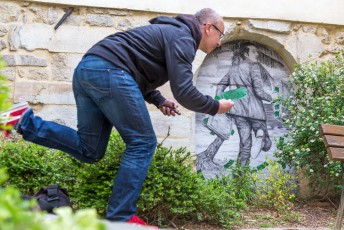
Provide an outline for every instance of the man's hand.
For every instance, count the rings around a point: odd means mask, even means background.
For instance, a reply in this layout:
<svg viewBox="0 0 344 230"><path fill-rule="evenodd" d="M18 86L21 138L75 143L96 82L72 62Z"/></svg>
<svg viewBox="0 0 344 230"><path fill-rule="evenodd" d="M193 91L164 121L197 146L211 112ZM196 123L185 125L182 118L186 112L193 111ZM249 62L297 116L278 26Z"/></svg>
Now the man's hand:
<svg viewBox="0 0 344 230"><path fill-rule="evenodd" d="M165 115L170 116L175 116L176 114L181 115L181 114L177 109L178 106L177 103L170 99L166 99L159 107L160 111Z"/></svg>
<svg viewBox="0 0 344 230"><path fill-rule="evenodd" d="M222 99L223 100L219 100L219 109L217 113L220 114L229 112L234 105L235 104L232 100L228 100Z"/></svg>

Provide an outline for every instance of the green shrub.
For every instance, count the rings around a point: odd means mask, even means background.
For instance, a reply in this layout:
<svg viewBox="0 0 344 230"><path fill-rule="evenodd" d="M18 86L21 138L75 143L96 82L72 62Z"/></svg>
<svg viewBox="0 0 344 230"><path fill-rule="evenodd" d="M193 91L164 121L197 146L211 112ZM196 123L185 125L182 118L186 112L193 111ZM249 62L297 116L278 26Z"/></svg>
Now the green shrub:
<svg viewBox="0 0 344 230"><path fill-rule="evenodd" d="M26 142L20 139L6 140L1 141L0 148L1 153L0 156L0 167L6 168L7 171L10 176L7 183L20 189L23 194L32 195L43 186L51 185L55 183L67 188L67 190L71 190L76 181L75 161L62 152Z"/></svg>
<svg viewBox="0 0 344 230"><path fill-rule="evenodd" d="M138 214L152 224L167 225L182 223L189 220L196 221L206 221L225 226L229 228L240 219L240 212L245 206L250 190L249 183L245 182L245 177L230 177L216 178L212 180L204 180L200 175L193 172L194 163L189 152L184 148L174 150L159 145L154 156L138 205ZM7 184L15 186L24 193L29 195L38 190L41 186L55 183L67 188L75 209L90 207L95 208L101 216L105 215L108 201L112 188L114 178L118 168L120 159L124 151L125 146L118 133L112 133L105 157L95 164L82 164L72 159L65 153L22 141L1 141L0 166L5 166L9 171L10 179Z"/></svg>
<svg viewBox="0 0 344 230"><path fill-rule="evenodd" d="M197 189L199 188L198 179L198 175L192 172L192 164L190 164L191 157L189 152L187 152L185 148L182 148L175 150L158 145L157 149L144 185L141 197L139 202L138 207L142 214L144 216L148 219L156 221L156 223L161 225L166 224L167 220L174 221L185 214L194 213L196 209L194 202L197 198Z"/></svg>
<svg viewBox="0 0 344 230"><path fill-rule="evenodd" d="M106 227L104 223L97 219L97 216L95 210L89 209L79 210L74 214L69 207L62 207L54 210L57 215L56 218L46 218L43 212L31 211L31 209L36 203L34 200L30 201L26 201L21 199L19 190L10 186L6 186L6 188L0 187L0 230L47 230L45 229L53 230L67 229L84 230L105 230ZM0 169L0 185L1 187L8 177L4 169Z"/></svg>
<svg viewBox="0 0 344 230"><path fill-rule="evenodd" d="M5 111L10 107L9 94L10 91L8 86L7 83L7 78L4 76L0 74L0 112L3 111ZM0 70L4 68L5 67L5 63L0 55ZM1 116L0 118L1 120Z"/></svg>
<svg viewBox="0 0 344 230"><path fill-rule="evenodd" d="M83 208L92 207L96 209L101 216L105 216L107 209L107 204L112 191L113 184L115 176L117 172L120 162L122 156L125 149L125 145L122 140L118 133L112 133L109 141L106 153L103 159L95 164L87 164L77 163L77 169L76 182L73 191L73 200L77 205L78 208Z"/></svg>
<svg viewBox="0 0 344 230"><path fill-rule="evenodd" d="M276 154L283 164L287 164L298 170L302 170L308 178L310 182L309 184L315 194L319 194L326 195L335 191L334 189L341 187L342 181L342 174L340 164L329 160L322 139L320 136L318 125L324 123L331 124L344 125L344 62L343 53L338 55L336 60L318 63L306 63L298 66L291 77L292 89L290 97L279 100L286 109L285 124L290 130L288 135L280 139L278 146L279 150Z"/></svg>
<svg viewBox="0 0 344 230"><path fill-rule="evenodd" d="M296 187L297 189L296 178L294 175L289 173L276 161L266 159L267 165L266 170L262 171L258 171L252 175L253 180L255 185L255 191L253 200L253 204L260 206L266 207L270 209L276 210L279 216L283 217L289 220L298 220L298 214L291 212L293 207L293 203L296 197L295 192Z"/></svg>
<svg viewBox="0 0 344 230"><path fill-rule="evenodd" d="M223 176L220 178L216 178L203 181L204 185L200 189L200 199L198 203L198 217L207 221L214 224L219 224L229 229L236 225L240 222L241 216L241 211L247 208L247 196L244 200L242 195L244 191L251 188L239 187L236 186L236 180L241 180L241 177Z"/></svg>

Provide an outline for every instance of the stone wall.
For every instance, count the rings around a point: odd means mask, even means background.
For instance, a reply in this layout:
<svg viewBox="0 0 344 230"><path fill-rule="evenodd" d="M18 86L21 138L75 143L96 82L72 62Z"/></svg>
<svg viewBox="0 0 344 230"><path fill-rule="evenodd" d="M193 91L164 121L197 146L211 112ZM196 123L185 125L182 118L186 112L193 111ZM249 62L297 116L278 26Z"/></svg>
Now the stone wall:
<svg viewBox="0 0 344 230"><path fill-rule="evenodd" d="M0 9L0 52L9 66L1 72L11 81L13 103L28 101L34 108L37 114L48 120L53 120L74 127L76 126L76 114L75 103L71 89L71 82L73 70L84 53L95 43L109 34L148 24L148 19L161 15L173 16L173 14L161 13L159 12L76 6L72 13L58 29L54 30L55 26L69 6L57 4L26 1L7 1L1 0ZM246 39L261 43L278 53L291 71L295 63L306 62L311 54L311 59L326 59L333 58L335 53L344 48L344 25L305 23L291 21L263 20L244 18L237 19L231 18L225 18L226 32L223 43L239 39ZM170 134L164 143L174 147L187 146L192 152L195 148L195 114L185 109L181 108L182 116L172 118L163 116L154 106L148 105L156 132L160 141ZM199 51L194 62L193 68L195 73L206 55ZM160 89L167 98L172 97L168 84Z"/></svg>

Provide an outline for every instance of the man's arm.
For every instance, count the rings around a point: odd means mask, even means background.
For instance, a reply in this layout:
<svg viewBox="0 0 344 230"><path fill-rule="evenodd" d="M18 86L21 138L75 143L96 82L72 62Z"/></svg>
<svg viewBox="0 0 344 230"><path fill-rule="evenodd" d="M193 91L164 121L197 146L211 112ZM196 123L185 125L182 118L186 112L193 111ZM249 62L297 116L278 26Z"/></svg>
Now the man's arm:
<svg viewBox="0 0 344 230"><path fill-rule="evenodd" d="M194 40L189 37L182 37L177 39L166 44L166 50L165 50L167 70L169 77L171 90L175 99L183 106L188 109L196 112L205 113L212 115L215 115L219 110L219 102L214 100L211 96L205 95L200 92L193 84L192 62L196 51L194 45Z"/></svg>
<svg viewBox="0 0 344 230"><path fill-rule="evenodd" d="M165 98L161 95L160 91L156 90L155 90L153 91L152 91L145 95L144 96L145 101L146 101L151 104L154 104L158 109L159 107L166 99L167 98Z"/></svg>

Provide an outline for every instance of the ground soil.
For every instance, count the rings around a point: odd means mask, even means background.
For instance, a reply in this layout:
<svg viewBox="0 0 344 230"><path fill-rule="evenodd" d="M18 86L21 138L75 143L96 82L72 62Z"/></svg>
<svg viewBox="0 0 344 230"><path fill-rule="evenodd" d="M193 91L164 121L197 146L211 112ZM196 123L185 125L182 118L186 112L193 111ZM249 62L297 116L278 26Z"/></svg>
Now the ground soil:
<svg viewBox="0 0 344 230"><path fill-rule="evenodd" d="M277 212L263 208L254 207L242 214L242 224L234 227L233 229L253 229L274 228L278 228L290 230L295 229L330 229L334 226L336 218L338 203L334 204L331 200L313 200L309 201L303 201L295 204L294 208L290 212L294 217L289 219L283 216L279 216ZM201 224L192 224L190 223L178 229L193 230L225 230L225 228L211 225L205 223Z"/></svg>

